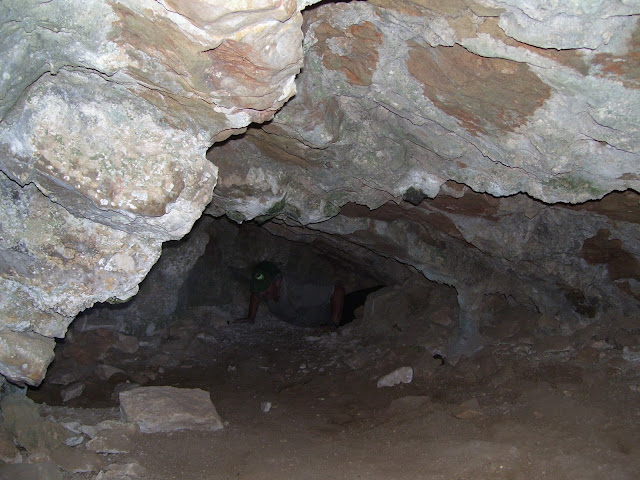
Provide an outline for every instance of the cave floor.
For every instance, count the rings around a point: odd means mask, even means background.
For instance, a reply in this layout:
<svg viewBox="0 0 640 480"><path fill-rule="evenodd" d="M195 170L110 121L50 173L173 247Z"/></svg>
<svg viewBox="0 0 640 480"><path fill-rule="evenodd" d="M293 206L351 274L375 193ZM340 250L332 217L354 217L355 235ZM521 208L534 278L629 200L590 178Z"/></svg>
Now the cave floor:
<svg viewBox="0 0 640 480"><path fill-rule="evenodd" d="M623 361L619 353L609 351L589 363L579 356L518 354L518 348L493 345L470 360L443 365L423 349L399 345L389 339L366 339L352 326L337 333L315 332L295 328L263 316L257 324L227 326L223 318L210 322L197 315L185 316L178 327L140 341L138 352L128 354L112 348L101 354L101 360L126 372L106 381L86 376L83 395L61 404L60 386L47 382L28 393L52 418L81 418L84 423L120 418L114 391L147 377L147 384L207 389L226 427L218 432L185 431L162 434L139 434L130 453L107 456L110 463L137 463L146 469L149 480L259 479L581 479L640 479L640 398L637 363ZM414 366L413 382L379 389L376 385L378 378L404 365ZM64 344L66 355L52 363L50 376L65 368L74 349ZM65 479L95 479L97 473L65 473ZM92 363L95 359L78 357L75 361ZM265 413L264 402L270 402L271 408Z"/></svg>

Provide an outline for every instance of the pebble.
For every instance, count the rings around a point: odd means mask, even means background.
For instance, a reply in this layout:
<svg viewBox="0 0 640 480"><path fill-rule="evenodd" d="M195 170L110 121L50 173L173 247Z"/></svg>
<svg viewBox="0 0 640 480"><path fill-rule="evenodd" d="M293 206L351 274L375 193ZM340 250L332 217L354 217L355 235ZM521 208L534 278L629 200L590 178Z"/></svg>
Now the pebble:
<svg viewBox="0 0 640 480"><path fill-rule="evenodd" d="M268 413L272 407L272 403L267 401L261 403L261 409L263 413Z"/></svg>
<svg viewBox="0 0 640 480"><path fill-rule="evenodd" d="M460 419L470 419L479 417L483 415L480 405L477 399L474 398L469 400L462 403L455 408L453 412L453 416Z"/></svg>
<svg viewBox="0 0 640 480"><path fill-rule="evenodd" d="M63 403L65 403L73 399L79 397L83 393L85 386L83 383L77 383L71 385L60 392Z"/></svg>
<svg viewBox="0 0 640 480"><path fill-rule="evenodd" d="M634 347L624 346L622 356L625 360L635 362L640 362L640 348L638 347Z"/></svg>
<svg viewBox="0 0 640 480"><path fill-rule="evenodd" d="M402 383L409 384L413 379L413 368L409 366L404 366L406 367L401 367L386 375L380 378L377 383L377 388L387 387L391 387Z"/></svg>
<svg viewBox="0 0 640 480"><path fill-rule="evenodd" d="M71 437L66 439L65 444L70 447L75 447L83 443L84 439L85 438L81 435L73 437Z"/></svg>

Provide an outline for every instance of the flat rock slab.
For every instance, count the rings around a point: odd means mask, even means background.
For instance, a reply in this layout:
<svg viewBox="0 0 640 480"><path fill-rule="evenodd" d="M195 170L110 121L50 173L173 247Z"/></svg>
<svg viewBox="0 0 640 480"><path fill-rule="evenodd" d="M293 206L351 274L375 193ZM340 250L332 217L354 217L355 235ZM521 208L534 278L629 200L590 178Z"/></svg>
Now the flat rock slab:
<svg viewBox="0 0 640 480"><path fill-rule="evenodd" d="M136 423L143 433L169 432L180 430L200 430L215 431L223 428L223 424L211 400L208 392L200 389L183 389L166 386L154 386L150 387L141 387L120 393L120 408L123 420Z"/></svg>

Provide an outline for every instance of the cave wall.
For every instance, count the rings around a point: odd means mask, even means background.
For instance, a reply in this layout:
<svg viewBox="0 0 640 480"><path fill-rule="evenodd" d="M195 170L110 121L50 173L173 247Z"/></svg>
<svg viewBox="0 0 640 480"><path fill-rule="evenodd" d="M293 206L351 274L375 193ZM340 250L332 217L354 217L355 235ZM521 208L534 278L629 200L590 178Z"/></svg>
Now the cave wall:
<svg viewBox="0 0 640 480"><path fill-rule="evenodd" d="M636 0L549 2L541 0L379 0L312 5L309 1L275 0L223 3L216 0L36 1L1 3L0 58L4 66L0 87L0 374L19 384L39 384L53 355L54 337L61 337L77 313L98 302L130 299L160 254L163 242L184 237L205 208L214 217L225 215L237 222L274 219L268 227L290 237L309 237L299 229L307 224L334 250L369 258L372 268L415 269L428 279L456 287L460 309L460 349L469 350L478 339L478 321L487 295L502 294L534 312L560 317L569 325L637 314L639 243L637 232L640 120L637 56L640 43L640 2ZM569 206L600 198L603 203Z"/></svg>
<svg viewBox="0 0 640 480"><path fill-rule="evenodd" d="M638 188L639 103L638 74L631 59L638 55L639 2L581 2L561 3L500 1L403 2L379 0L317 5L305 13L304 68L298 79L298 94L277 113L272 121L209 151L208 157L220 167L220 179L208 211L238 220L272 218L293 232L302 225L334 236L334 243L348 249L358 245L417 268L428 279L456 287L460 309L460 338L451 348L452 354L468 353L483 343L477 327L489 297L502 294L530 311L559 320L568 329L594 322L638 316Z"/></svg>
<svg viewBox="0 0 640 480"><path fill-rule="evenodd" d="M522 194L504 198L477 193L455 182L447 182L435 199L425 199L415 206L409 202L389 202L372 211L362 205L348 204L333 218L306 227L321 233L339 249L349 251L356 245L416 269L431 281L455 287L458 299L460 329L458 338L446 348L451 359L473 352L485 343L479 327L489 314L494 295L505 297L520 313L527 310L526 316L515 312L510 321L517 323L529 316L543 316L560 325L567 335L593 323L611 324L633 322L640 329L640 247L638 235L640 219L640 195L631 192L611 193L602 200L576 206L561 204L550 206ZM300 230L281 221L281 229Z"/></svg>
<svg viewBox="0 0 640 480"><path fill-rule="evenodd" d="M210 212L227 212L239 220L282 213L304 224L325 220L336 214L340 206L352 201L373 208L408 195L434 197L448 179L499 197L524 193L548 203L576 203L599 198L614 190L639 189L638 158L640 139L640 95L637 66L640 2L589 2L497 1L376 1L321 4L305 12L304 67L298 78L298 94L266 125L251 130L242 138L210 151L209 158L222 170Z"/></svg>
<svg viewBox="0 0 640 480"><path fill-rule="evenodd" d="M101 303L77 315L72 327L74 332L104 329L136 336L149 335L166 330L172 324L178 329L186 318L209 324L226 323L246 316L248 311L249 287L253 266L264 259L277 264L283 272L302 278L342 283L348 292L383 285L401 284L412 278L419 277L426 281L421 275L398 263L378 256L365 249L358 255L343 250L311 230L304 230L305 238L274 226L261 226L252 222L240 226L225 217L214 219L205 215L195 223L191 232L181 240L164 243L160 258L140 284L139 292L131 299L120 304ZM378 268L370 267L371 263L376 263Z"/></svg>
<svg viewBox="0 0 640 480"><path fill-rule="evenodd" d="M135 294L139 284L159 256L162 242L184 236L209 202L217 179L217 168L204 157L211 144L243 130L250 123L268 120L295 91L294 79L301 66L301 16L295 0L265 0L257 8L253 3L167 0L86 1L70 0L48 2L32 0L0 4L0 62L3 66L0 87L0 303L0 373L16 383L39 384L53 355L54 337L61 337L76 314L96 302L125 300Z"/></svg>

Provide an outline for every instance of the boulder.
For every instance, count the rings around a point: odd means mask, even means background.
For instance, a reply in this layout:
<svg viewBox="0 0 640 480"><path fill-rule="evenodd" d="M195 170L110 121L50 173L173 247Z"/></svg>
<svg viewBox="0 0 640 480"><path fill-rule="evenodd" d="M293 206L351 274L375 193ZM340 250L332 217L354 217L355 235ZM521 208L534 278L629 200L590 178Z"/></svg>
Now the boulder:
<svg viewBox="0 0 640 480"><path fill-rule="evenodd" d="M223 424L211 400L208 392L200 389L183 389L166 386L141 387L120 393L120 409L124 421L136 423L143 433L169 432L180 430L197 430L216 431L223 428Z"/></svg>

